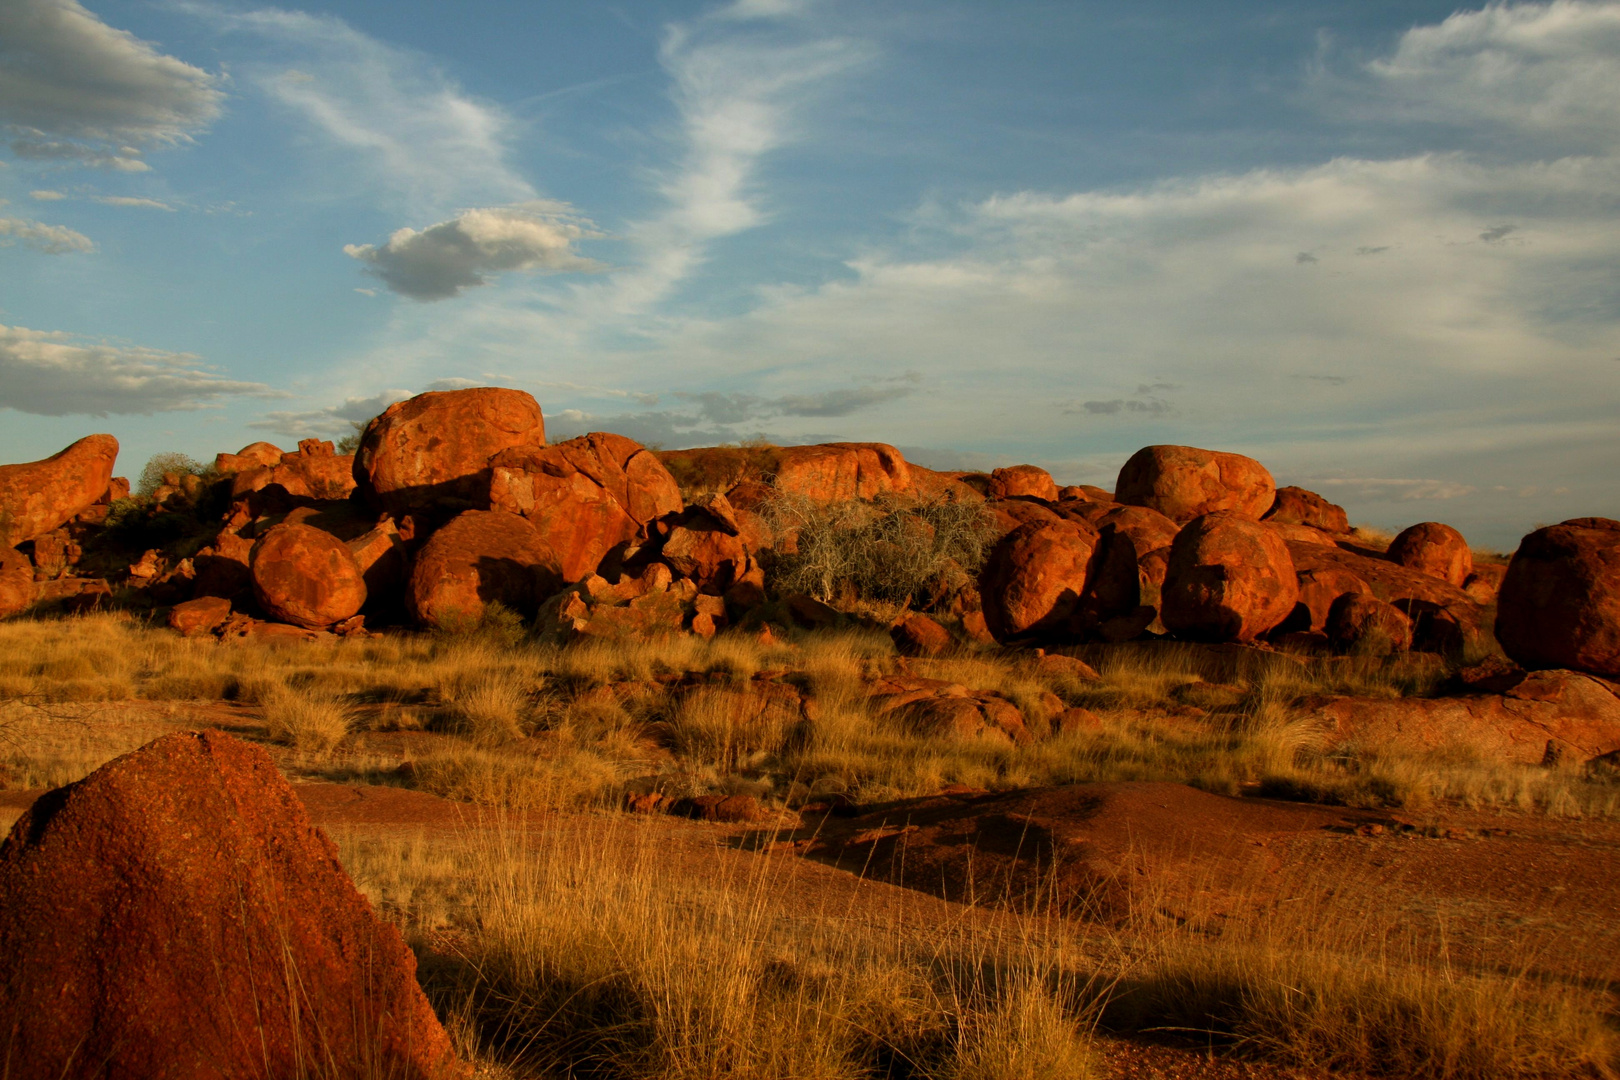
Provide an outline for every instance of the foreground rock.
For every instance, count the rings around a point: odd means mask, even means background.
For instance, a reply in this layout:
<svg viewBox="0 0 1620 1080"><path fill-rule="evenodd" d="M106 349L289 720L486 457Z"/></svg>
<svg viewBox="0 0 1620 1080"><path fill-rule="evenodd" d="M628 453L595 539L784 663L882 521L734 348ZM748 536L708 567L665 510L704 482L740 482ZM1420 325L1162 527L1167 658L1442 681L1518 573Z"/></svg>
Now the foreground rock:
<svg viewBox="0 0 1620 1080"><path fill-rule="evenodd" d="M1172 545L1162 595L1162 619L1172 633L1194 640L1217 642L1247 642L1281 624L1292 612L1298 598L1298 582L1288 545L1272 529L1237 512L1229 511L1200 516L1180 530Z"/></svg>
<svg viewBox="0 0 1620 1080"><path fill-rule="evenodd" d="M1030 634L1070 634L1093 565L1099 539L1096 530L1084 521L1034 521L1018 526L1000 540L992 551L981 574L979 586L986 623L998 641L1007 641Z"/></svg>
<svg viewBox="0 0 1620 1080"><path fill-rule="evenodd" d="M489 507L490 461L494 455L514 447L545 447L545 433L540 405L528 393L497 387L426 393L392 405L367 425L354 460L354 477L360 494L375 506L395 515L454 512L461 509Z"/></svg>
<svg viewBox="0 0 1620 1080"><path fill-rule="evenodd" d="M52 457L40 461L0 467L0 548L14 547L60 527L100 500L108 491L118 450L117 440L110 435L97 434L80 439Z"/></svg>
<svg viewBox="0 0 1620 1080"><path fill-rule="evenodd" d="M1456 529L1438 522L1424 522L1409 527L1396 536L1385 554L1388 559L1403 566L1431 575L1460 588L1465 585L1473 571L1472 553L1464 537Z"/></svg>
<svg viewBox="0 0 1620 1080"><path fill-rule="evenodd" d="M1255 521L1273 507L1277 486L1268 470L1256 460L1236 454L1175 445L1156 445L1143 448L1133 455L1121 469L1114 497L1120 503L1149 507L1182 524L1207 513L1230 511Z"/></svg>
<svg viewBox="0 0 1620 1080"><path fill-rule="evenodd" d="M519 516L499 511L466 511L434 533L414 559L406 600L411 614L422 625L435 628L459 628L483 622L489 604L498 603L526 617L533 617L540 603L563 586L559 562L531 524Z"/></svg>
<svg viewBox="0 0 1620 1080"><path fill-rule="evenodd" d="M0 1015L6 1016L6 1068L12 1077L162 1077L177 1080L302 1076L317 1061L321 1077L431 1080L462 1076L444 1032L415 980L415 961L395 929L377 918L341 868L336 847L311 824L305 810L265 752L217 733L169 735L39 799L18 821L0 850Z"/></svg>
<svg viewBox="0 0 1620 1080"><path fill-rule="evenodd" d="M352 617L360 611L368 596L364 573L346 544L332 534L305 524L281 524L269 530L252 548L250 566L254 595L267 614L279 620L312 630L324 628Z"/></svg>
<svg viewBox="0 0 1620 1080"><path fill-rule="evenodd" d="M1602 518L1579 518L1537 530L1525 537L1509 564L1497 601L1496 636L1507 654L1527 668L1569 668L1610 677L1620 677L1620 521Z"/></svg>

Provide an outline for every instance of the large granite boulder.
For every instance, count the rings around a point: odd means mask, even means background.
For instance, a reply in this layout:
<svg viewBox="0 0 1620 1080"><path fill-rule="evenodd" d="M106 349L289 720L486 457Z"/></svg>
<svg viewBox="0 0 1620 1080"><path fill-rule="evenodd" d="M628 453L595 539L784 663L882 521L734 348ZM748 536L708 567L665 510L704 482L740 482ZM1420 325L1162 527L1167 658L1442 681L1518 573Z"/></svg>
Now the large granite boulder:
<svg viewBox="0 0 1620 1080"><path fill-rule="evenodd" d="M48 459L22 464L0 466L0 548L14 547L60 527L102 499L108 491L119 446L114 436L100 434L84 437Z"/></svg>
<svg viewBox="0 0 1620 1080"><path fill-rule="evenodd" d="M1000 499L1018 497L1034 498L1049 502L1058 502L1058 488L1050 474L1039 467L1026 464L994 469L990 474L988 484L989 498Z"/></svg>
<svg viewBox="0 0 1620 1080"><path fill-rule="evenodd" d="M468 508L483 509L489 507L491 457L514 447L545 447L544 423L540 406L529 393L503 388L477 388L427 393L393 404L367 425L352 466L358 491L373 505L397 517L407 514L445 514Z"/></svg>
<svg viewBox="0 0 1620 1080"><path fill-rule="evenodd" d="M1299 595L1296 573L1287 543L1268 527L1239 511L1224 511L1200 516L1182 528L1172 544L1162 592L1162 621L1173 634L1195 640L1219 642L1247 642L1279 625L1293 610Z"/></svg>
<svg viewBox="0 0 1620 1080"><path fill-rule="evenodd" d="M398 1077L402 1080L445 1080L466 1075L415 978L415 960L396 929L377 917L342 869L336 846L312 824L301 802L265 752L221 733L170 734L99 769L81 782L45 794L18 820L0 849L0 1016L4 1016L4 1073L10 1077L218 1079L226 1077Z"/></svg>
<svg viewBox="0 0 1620 1080"><path fill-rule="evenodd" d="M1510 562L1497 599L1496 637L1508 655L1529 669L1568 668L1608 677L1620 677L1620 521L1603 518L1578 518L1532 532L1524 538Z"/></svg>
<svg viewBox="0 0 1620 1080"><path fill-rule="evenodd" d="M1350 528L1347 514L1344 508L1332 503L1317 493L1295 486L1277 488L1272 506L1262 519L1282 525L1303 526L1334 534L1349 534Z"/></svg>
<svg viewBox="0 0 1620 1080"><path fill-rule="evenodd" d="M0 620L24 611L36 601L36 587L34 577L34 568L29 558L13 548L0 546Z"/></svg>
<svg viewBox="0 0 1620 1080"><path fill-rule="evenodd" d="M407 593L407 605L412 616L422 625L438 628L466 627L482 622L488 605L495 602L526 617L533 616L542 602L562 588L561 564L531 523L519 516L502 511L465 511L438 530L424 544L413 562Z"/></svg>
<svg viewBox="0 0 1620 1080"><path fill-rule="evenodd" d="M1182 524L1208 513L1230 511L1257 521L1275 503L1276 485L1270 473L1257 460L1236 454L1175 445L1153 445L1138 450L1121 468L1115 492L1116 502L1149 507Z"/></svg>
<svg viewBox="0 0 1620 1080"><path fill-rule="evenodd" d="M275 619L309 629L322 629L357 615L368 596L364 574L347 545L334 535L308 525L284 524L273 527L253 545L249 562L254 594L264 611Z"/></svg>
<svg viewBox="0 0 1620 1080"><path fill-rule="evenodd" d="M1424 522L1409 527L1397 535L1386 552L1386 557L1391 561L1438 578L1460 588L1465 585L1473 571L1472 553L1464 537L1456 529L1438 522Z"/></svg>
<svg viewBox="0 0 1620 1080"><path fill-rule="evenodd" d="M1085 522L1068 520L1031 521L1012 530L995 545L981 574L979 584L985 619L992 634L1001 642L1042 633L1065 638L1076 632L1073 624L1096 559L1099 538L1096 530Z"/></svg>

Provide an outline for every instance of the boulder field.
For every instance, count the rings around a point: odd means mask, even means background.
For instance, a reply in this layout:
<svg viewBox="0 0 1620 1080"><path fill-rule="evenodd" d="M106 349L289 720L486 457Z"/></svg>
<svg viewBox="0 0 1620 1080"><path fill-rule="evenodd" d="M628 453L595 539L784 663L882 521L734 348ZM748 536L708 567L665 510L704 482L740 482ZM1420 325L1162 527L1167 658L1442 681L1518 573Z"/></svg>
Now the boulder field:
<svg viewBox="0 0 1620 1080"><path fill-rule="evenodd" d="M128 484L111 476L117 442L93 435L42 461L0 469L0 618L42 602L88 607L134 596L163 612L200 599L225 600L174 615L177 630L235 636L365 632L364 620L440 626L482 618L492 603L544 620L564 634L714 631L731 624L759 624L761 606L808 626L844 618L820 600L777 591L772 569L797 552L806 507L869 503L875 512L917 514L905 544L932 543L927 507L952 505L976 515L989 539L981 565L947 560L893 626L907 650L939 652L941 637L1039 646L1169 635L1202 642L1287 642L1327 649L1489 650L1492 630L1509 657L1526 667L1620 677L1620 525L1602 518L1581 518L1532 532L1509 564L1476 558L1459 532L1439 522L1417 523L1383 547L1350 530L1344 509L1302 487L1278 487L1264 464L1239 454L1175 445L1146 446L1127 459L1113 488L1058 484L1040 467L1018 464L986 473L929 471L885 443L718 447L656 452L618 434L594 433L548 445L540 403L523 391L489 387L427 393L391 406L366 426L351 457L313 439L289 453L262 441L216 457L214 477L174 476L136 509L192 516L193 532L159 547L120 551L102 527L127 500ZM925 614L936 626L902 623Z"/></svg>

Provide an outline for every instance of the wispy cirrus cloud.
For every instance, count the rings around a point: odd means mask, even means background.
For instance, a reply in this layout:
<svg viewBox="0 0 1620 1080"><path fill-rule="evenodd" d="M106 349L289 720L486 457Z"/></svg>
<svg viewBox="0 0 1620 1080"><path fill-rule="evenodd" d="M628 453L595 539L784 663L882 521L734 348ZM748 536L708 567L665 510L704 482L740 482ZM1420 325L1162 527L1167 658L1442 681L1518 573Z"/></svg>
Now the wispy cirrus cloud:
<svg viewBox="0 0 1620 1080"><path fill-rule="evenodd" d="M31 220L12 217L0 217L0 247L6 247L19 242L32 249L45 254L63 254L88 252L94 250L94 244L89 238L67 227L47 224Z"/></svg>

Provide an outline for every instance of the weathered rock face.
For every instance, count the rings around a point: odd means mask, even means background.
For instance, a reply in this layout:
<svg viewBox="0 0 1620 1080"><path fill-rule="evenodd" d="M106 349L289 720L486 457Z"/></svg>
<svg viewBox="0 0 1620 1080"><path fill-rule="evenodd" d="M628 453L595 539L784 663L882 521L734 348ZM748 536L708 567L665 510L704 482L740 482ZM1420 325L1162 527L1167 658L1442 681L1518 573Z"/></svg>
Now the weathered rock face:
<svg viewBox="0 0 1620 1080"><path fill-rule="evenodd" d="M1339 596L1331 606L1326 624L1326 632L1332 644L1344 650L1383 654L1409 650L1412 644L1412 624L1405 614L1393 605L1365 593L1355 592Z"/></svg>
<svg viewBox="0 0 1620 1080"><path fill-rule="evenodd" d="M1066 520L1066 516L1040 501L1022 498L1014 498L1002 500L988 500L985 505L995 519L999 531L1004 535L1023 525L1056 522Z"/></svg>
<svg viewBox="0 0 1620 1080"><path fill-rule="evenodd" d="M936 656L950 649L953 643L950 633L938 621L919 613L911 613L891 628L890 634L898 652L906 656Z"/></svg>
<svg viewBox="0 0 1620 1080"><path fill-rule="evenodd" d="M413 617L425 626L442 627L481 622L487 603L498 602L526 617L534 615L539 603L563 587L559 562L528 520L502 511L465 511L435 532L416 555L407 592L408 607Z"/></svg>
<svg viewBox="0 0 1620 1080"><path fill-rule="evenodd" d="M245 594L250 589L252 581L249 562L253 546L252 541L234 532L227 530L220 533L213 544L200 550L193 560L195 575L194 590L196 595L230 598Z"/></svg>
<svg viewBox="0 0 1620 1080"><path fill-rule="evenodd" d="M1154 445L1139 450L1121 468L1114 498L1120 503L1150 507L1181 524L1208 513L1229 511L1256 521L1273 506L1277 490L1271 474L1256 460L1236 454L1174 445Z"/></svg>
<svg viewBox="0 0 1620 1080"><path fill-rule="evenodd" d="M1328 617L1334 603L1345 595L1371 592L1370 586L1357 575L1347 570L1329 566L1307 569L1300 568L1296 560L1296 567L1299 590L1295 611L1280 629L1304 632L1322 632L1326 630Z"/></svg>
<svg viewBox="0 0 1620 1080"><path fill-rule="evenodd" d="M979 579L984 615L990 630L1000 642L1032 634L1051 633L1065 636L1073 632L1070 626L1094 565L1098 542L1097 531L1084 522L1062 520L1024 524L1009 532L994 548Z"/></svg>
<svg viewBox="0 0 1620 1080"><path fill-rule="evenodd" d="M888 492L911 491L910 467L895 447L879 443L833 443L790 447L714 447L661 452L659 456L682 483L698 489L723 492L745 481L767 482L782 493L822 501L843 501L857 498L871 499Z"/></svg>
<svg viewBox="0 0 1620 1080"><path fill-rule="evenodd" d="M694 581L674 579L669 566L654 561L635 575L621 575L617 583L593 574L543 603L535 622L538 630L548 639L562 643L584 638L644 641L653 637L672 635L688 631L708 638L727 624L726 604L721 597L700 594Z"/></svg>
<svg viewBox="0 0 1620 1080"><path fill-rule="evenodd" d="M1057 486L1047 471L1031 465L1018 465L991 471L989 482L989 497L999 499L1013 497L1029 497L1051 502L1057 502L1059 495Z"/></svg>
<svg viewBox="0 0 1620 1080"><path fill-rule="evenodd" d="M386 598L402 598L404 586L408 578L409 561L406 546L398 528L391 518L385 518L367 532L346 541L347 546L361 572L366 585L368 599L374 602Z"/></svg>
<svg viewBox="0 0 1620 1080"><path fill-rule="evenodd" d="M201 636L217 629L229 618L232 610L230 600L218 597L203 596L177 605L172 609L167 620L169 626L187 637Z"/></svg>
<svg viewBox="0 0 1620 1080"><path fill-rule="evenodd" d="M1289 486L1277 489L1272 507L1265 514L1263 520L1282 524L1304 526L1335 534L1349 534L1350 528L1346 511L1316 493L1299 487Z"/></svg>
<svg viewBox="0 0 1620 1080"><path fill-rule="evenodd" d="M1620 522L1602 518L1583 518L1536 530L1524 538L1508 566L1497 601L1496 635L1507 655L1530 669L1564 667L1608 677L1620 677Z"/></svg>
<svg viewBox="0 0 1620 1080"><path fill-rule="evenodd" d="M491 460L490 506L527 517L560 560L565 581L573 582L595 572L612 548L646 536L647 523L683 508L678 485L656 456L632 440L608 433L593 433L545 448L523 447L501 452Z"/></svg>
<svg viewBox="0 0 1620 1080"><path fill-rule="evenodd" d="M298 451L280 454L277 461L268 465L251 464L232 470L231 497L237 500L272 485L279 485L291 496L324 500L346 500L355 488L353 455L336 455L333 443L317 439L307 439L300 442ZM263 443L253 446L275 449Z"/></svg>
<svg viewBox="0 0 1620 1080"><path fill-rule="evenodd" d="M876 680L868 686L868 695L875 712L896 717L917 734L959 741L983 741L1024 745L1033 741L1022 713L1013 703L993 692L972 690L964 686L939 680L902 675Z"/></svg>
<svg viewBox="0 0 1620 1080"><path fill-rule="evenodd" d="M162 1077L180 1080L302 1075L317 1061L321 1075L357 1079L381 1075L436 1080L465 1075L415 978L415 961L395 929L377 918L341 868L336 847L311 824L305 809L264 751L212 732L169 735L113 762L76 784L48 793L18 820L0 850L0 1014L7 1017L6 1063L14 1077Z"/></svg>
<svg viewBox="0 0 1620 1080"><path fill-rule="evenodd" d="M1394 539L1386 553L1387 558L1398 564L1436 577L1460 588L1466 583L1473 570L1472 554L1464 537L1455 528L1436 522L1427 522L1414 525L1404 530Z"/></svg>
<svg viewBox="0 0 1620 1080"><path fill-rule="evenodd" d="M1227 511L1197 517L1178 533L1172 545L1162 593L1162 619L1169 631L1191 639L1221 642L1247 642L1281 623L1291 613L1299 596L1295 569L1287 544L1270 529L1241 512Z"/></svg>
<svg viewBox="0 0 1620 1080"><path fill-rule="evenodd" d="M216 471L224 475L231 475L258 467L273 467L281 463L283 452L280 448L269 442L259 441L244 447L236 453L220 453L216 455L215 464Z"/></svg>
<svg viewBox="0 0 1620 1080"><path fill-rule="evenodd" d="M396 516L489 506L490 460L498 453L516 447L545 447L544 422L539 404L528 393L497 387L426 393L392 405L366 427L354 463L354 478L363 498Z"/></svg>
<svg viewBox="0 0 1620 1080"><path fill-rule="evenodd" d="M986 497L977 489L947 474L930 470L912 463L907 463L912 492L921 499L930 500L980 502Z"/></svg>
<svg viewBox="0 0 1620 1080"><path fill-rule="evenodd" d="M660 550L660 557L681 577L693 581L702 593L721 596L735 583L744 579L753 568L752 558L744 541L734 512L724 495L711 496L705 506L693 505L671 529Z"/></svg>
<svg viewBox="0 0 1620 1080"><path fill-rule="evenodd" d="M36 595L33 566L28 558L13 548L0 546L0 619L7 618L24 610L34 602Z"/></svg>
<svg viewBox="0 0 1620 1080"><path fill-rule="evenodd" d="M367 590L362 571L346 545L333 535L307 525L283 524L270 529L253 547L249 563L255 597L267 613L276 619L310 629L321 629L354 616L366 602Z"/></svg>
<svg viewBox="0 0 1620 1080"><path fill-rule="evenodd" d="M1137 636L1153 624L1159 613L1161 591L1168 562L1168 550L1178 530L1176 524L1156 511L1143 507L1108 504L1110 508L1089 518L1100 534L1100 555L1082 606L1089 617L1088 632L1108 640L1127 640Z"/></svg>
<svg viewBox="0 0 1620 1080"><path fill-rule="evenodd" d="M117 440L110 435L91 435L79 440L52 457L34 462L0 467L0 548L11 548L56 529L98 502L108 490L118 450Z"/></svg>
<svg viewBox="0 0 1620 1080"><path fill-rule="evenodd" d="M1483 628L1483 609L1461 590L1438 578L1383 559L1365 556L1339 547L1289 542L1287 546L1303 582L1306 575L1320 575L1327 571L1341 571L1360 581L1356 588L1343 590L1366 592L1399 608L1413 623L1413 648L1424 651L1447 652L1479 639ZM1324 589L1338 588L1338 584L1329 585L1327 576L1322 577ZM1314 612L1318 601L1310 600ZM1346 579L1332 578L1340 584Z"/></svg>

